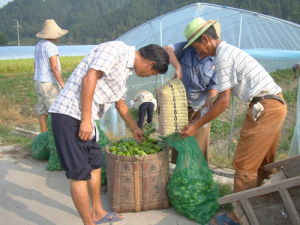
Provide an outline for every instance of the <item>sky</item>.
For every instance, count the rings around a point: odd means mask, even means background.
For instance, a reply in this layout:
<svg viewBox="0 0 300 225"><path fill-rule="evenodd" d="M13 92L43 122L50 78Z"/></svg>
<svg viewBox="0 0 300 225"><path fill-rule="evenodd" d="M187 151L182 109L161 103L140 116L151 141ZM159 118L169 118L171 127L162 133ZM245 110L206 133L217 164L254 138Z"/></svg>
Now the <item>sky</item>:
<svg viewBox="0 0 300 225"><path fill-rule="evenodd" d="M7 4L9 2L14 0L0 0L0 7L1 7Z"/></svg>

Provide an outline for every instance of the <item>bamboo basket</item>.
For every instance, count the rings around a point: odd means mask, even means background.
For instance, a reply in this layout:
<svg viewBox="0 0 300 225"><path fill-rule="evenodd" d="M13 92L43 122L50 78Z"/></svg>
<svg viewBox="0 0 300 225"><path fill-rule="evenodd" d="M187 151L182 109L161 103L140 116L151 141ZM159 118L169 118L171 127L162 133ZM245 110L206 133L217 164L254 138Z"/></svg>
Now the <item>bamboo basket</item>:
<svg viewBox="0 0 300 225"><path fill-rule="evenodd" d="M154 209L160 209L169 207L168 199L166 190L166 186L169 179L169 165L168 161L169 151L170 150L166 149L158 153L145 156L118 156L107 151L106 157L108 198L113 211L118 212L136 212Z"/></svg>
<svg viewBox="0 0 300 225"><path fill-rule="evenodd" d="M187 108L188 108L187 100L185 88L182 82L178 79L172 79L162 86L156 90L157 97L158 101L158 133L161 135L168 135L172 133L180 131L184 126L188 124L188 112Z"/></svg>

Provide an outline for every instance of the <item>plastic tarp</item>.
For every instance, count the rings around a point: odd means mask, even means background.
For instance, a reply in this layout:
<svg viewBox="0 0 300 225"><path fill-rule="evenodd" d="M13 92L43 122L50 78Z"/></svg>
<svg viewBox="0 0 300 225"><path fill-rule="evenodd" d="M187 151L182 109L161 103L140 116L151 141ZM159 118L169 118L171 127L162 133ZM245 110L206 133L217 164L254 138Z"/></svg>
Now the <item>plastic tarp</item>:
<svg viewBox="0 0 300 225"><path fill-rule="evenodd" d="M147 22L121 35L118 39L130 45L134 45L138 48L153 43L163 46L185 40L183 33L185 27L190 21L196 17L201 17L205 19L218 19L222 28L221 35L221 39L242 49L243 49L255 58L270 72L274 71L280 68L290 68L296 63L300 61L300 44L299 40L300 34L300 25L292 22L261 14L249 11L223 6L205 3L196 3L168 13ZM134 76L131 76L128 81L129 90L127 96L128 102L136 94L138 90L147 90L155 93L155 88L161 85L173 76L173 68L170 66L168 73L164 75L155 76L145 79ZM102 126L114 131L115 135L124 135L125 129L121 128L125 125L119 118L115 122L109 123L105 122ZM117 113L113 107L106 115L106 121L114 121L111 117L118 118Z"/></svg>
<svg viewBox="0 0 300 225"><path fill-rule="evenodd" d="M35 46L6 46L4 47L0 47L0 60L9 59L33 58L34 58L34 52ZM95 45L69 45L67 46L58 46L58 49L60 56L86 56Z"/></svg>

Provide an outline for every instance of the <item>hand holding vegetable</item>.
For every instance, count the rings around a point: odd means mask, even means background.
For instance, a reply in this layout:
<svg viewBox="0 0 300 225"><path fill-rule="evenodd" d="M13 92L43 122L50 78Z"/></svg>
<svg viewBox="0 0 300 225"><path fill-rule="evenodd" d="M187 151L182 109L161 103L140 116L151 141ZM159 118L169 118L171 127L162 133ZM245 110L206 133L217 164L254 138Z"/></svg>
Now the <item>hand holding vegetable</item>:
<svg viewBox="0 0 300 225"><path fill-rule="evenodd" d="M131 130L132 133L135 140L139 143L141 143L143 139L143 131L137 126Z"/></svg>

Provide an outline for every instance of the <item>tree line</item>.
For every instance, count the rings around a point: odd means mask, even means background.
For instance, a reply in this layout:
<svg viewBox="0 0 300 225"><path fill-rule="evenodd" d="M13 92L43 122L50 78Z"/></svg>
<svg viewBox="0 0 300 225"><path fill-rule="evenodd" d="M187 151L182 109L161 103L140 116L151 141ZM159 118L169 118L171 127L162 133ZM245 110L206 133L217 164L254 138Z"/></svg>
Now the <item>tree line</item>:
<svg viewBox="0 0 300 225"><path fill-rule="evenodd" d="M158 16L193 3L200 2L193 0L79 0L15 0L0 8L0 45L17 45L17 33L14 27L16 18L22 27L20 30L21 42L22 45L34 45L36 42L35 34L41 30L45 19L52 18L63 28L67 29L71 32L61 40L60 44L97 44L101 42L114 39L125 32L145 22ZM300 0L205 0L210 3L244 9L261 13L300 23Z"/></svg>

